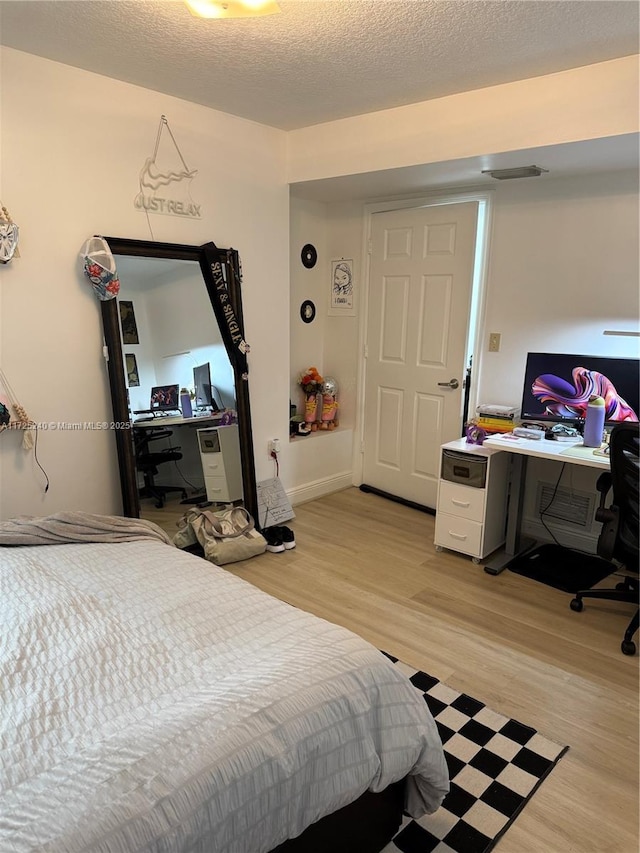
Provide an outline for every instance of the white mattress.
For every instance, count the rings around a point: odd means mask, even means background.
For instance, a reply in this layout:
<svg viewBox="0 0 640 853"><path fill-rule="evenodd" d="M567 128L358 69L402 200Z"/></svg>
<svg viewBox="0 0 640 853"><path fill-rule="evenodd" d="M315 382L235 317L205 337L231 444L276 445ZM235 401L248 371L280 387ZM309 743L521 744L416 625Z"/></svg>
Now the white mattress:
<svg viewBox="0 0 640 853"><path fill-rule="evenodd" d="M435 724L418 692L382 654L351 632L293 608L207 562L155 541L115 544L78 544L0 549L0 850L14 853L96 851L111 853L198 851L205 853L263 853L369 790L377 791L410 773L409 807L414 817L435 810L448 790L447 771Z"/></svg>

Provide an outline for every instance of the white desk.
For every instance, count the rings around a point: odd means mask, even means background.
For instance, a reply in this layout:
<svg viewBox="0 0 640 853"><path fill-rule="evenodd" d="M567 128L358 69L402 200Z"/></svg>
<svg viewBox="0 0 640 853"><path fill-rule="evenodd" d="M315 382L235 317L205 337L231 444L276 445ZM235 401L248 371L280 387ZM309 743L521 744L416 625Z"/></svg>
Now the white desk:
<svg viewBox="0 0 640 853"><path fill-rule="evenodd" d="M515 454L553 460L609 470L609 457L594 454L594 448L583 446L581 438L572 443L543 439L535 440L524 438L508 437L497 435L493 438L485 439L482 446L506 451Z"/></svg>
<svg viewBox="0 0 640 853"><path fill-rule="evenodd" d="M189 425L199 427L217 425L221 425L221 415L213 415L193 416L189 418L185 418L181 416L165 416L159 415L147 420L148 419L131 420L132 429L142 429L161 428L166 426Z"/></svg>
<svg viewBox="0 0 640 853"><path fill-rule="evenodd" d="M591 467L605 471L611 470L608 457L594 454L593 448L583 447L582 438L573 443L542 439L538 440L501 436L485 439L482 446L497 450L501 450L512 454L512 468L505 548L485 564L485 571L491 574L497 574L504 570L513 557L523 550L523 543L521 539L521 525L527 462L528 458L532 457Z"/></svg>

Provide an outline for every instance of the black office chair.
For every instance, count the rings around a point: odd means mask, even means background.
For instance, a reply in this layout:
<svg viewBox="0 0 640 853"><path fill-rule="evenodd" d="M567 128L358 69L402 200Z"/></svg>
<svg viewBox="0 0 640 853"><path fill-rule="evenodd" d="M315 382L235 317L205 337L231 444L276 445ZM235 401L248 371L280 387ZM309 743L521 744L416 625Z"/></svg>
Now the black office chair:
<svg viewBox="0 0 640 853"><path fill-rule="evenodd" d="M597 545L597 554L606 559L617 562L630 571L638 573L639 546L639 471L640 427L638 423L622 423L613 428L610 438L610 457L611 473L602 474L597 481L597 488L600 493L600 502L595 518L604 524ZM580 591L570 603L571 609L579 612L583 610L583 598L599 598L633 603L638 605L639 589L638 577L627 576L613 589L595 589ZM625 655L634 655L637 648L632 638L638 629L640 612L638 608L625 632L620 648ZM613 486L612 504L606 509L605 498Z"/></svg>
<svg viewBox="0 0 640 853"><path fill-rule="evenodd" d="M172 430L166 429L145 429L136 431L135 448L136 467L144 476L144 485L139 491L140 497L154 497L156 501L155 505L158 509L163 507L166 494L170 492L181 492L183 500L187 498L187 491L182 487L156 484L154 479L158 474L158 466L170 461L178 461L183 458L179 447L172 447L154 452L149 449L149 444L154 441L172 436Z"/></svg>

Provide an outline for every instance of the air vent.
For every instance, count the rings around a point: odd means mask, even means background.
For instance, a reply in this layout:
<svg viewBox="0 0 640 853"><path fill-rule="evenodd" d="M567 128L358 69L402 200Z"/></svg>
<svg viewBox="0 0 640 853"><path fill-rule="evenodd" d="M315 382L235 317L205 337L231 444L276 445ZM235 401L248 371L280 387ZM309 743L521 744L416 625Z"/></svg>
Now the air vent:
<svg viewBox="0 0 640 853"><path fill-rule="evenodd" d="M591 494L562 487L558 488L554 495L554 485L549 483L538 483L536 504L539 516L544 511L543 519L553 519L585 528L589 528L593 517L594 507L593 508L594 498Z"/></svg>

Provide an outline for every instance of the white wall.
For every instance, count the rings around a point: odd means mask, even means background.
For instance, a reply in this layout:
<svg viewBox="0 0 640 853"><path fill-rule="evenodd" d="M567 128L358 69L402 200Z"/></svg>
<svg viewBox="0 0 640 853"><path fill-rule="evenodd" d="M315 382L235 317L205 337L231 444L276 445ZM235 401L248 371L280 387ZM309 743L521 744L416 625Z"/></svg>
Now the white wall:
<svg viewBox="0 0 640 853"><path fill-rule="evenodd" d="M301 372L312 365L324 376L330 376L338 382L338 428L333 432L319 431L308 436L293 438L290 443L287 470L281 464L281 475L286 481L290 499L295 503L350 485L352 481L352 457L356 394L358 329L360 318L359 289L362 285L361 255L362 249L362 206L356 204L332 205L291 197L291 400L297 407L299 415L303 413L303 395L297 381ZM331 261L344 257L353 259L354 280L356 285L356 313L352 316L330 316ZM313 244L319 254L316 264L311 270L304 267L300 255L303 245ZM307 299L313 300L317 312L313 323L304 323L300 316L300 304Z"/></svg>
<svg viewBox="0 0 640 853"><path fill-rule="evenodd" d="M203 280L199 266L192 262L186 262L177 269L170 264L171 272L155 275L151 280L135 276L135 265L143 259L128 259L126 276L121 276L120 298L132 300L139 334L139 344L123 344L123 352L136 354L140 385L129 388L132 411L149 407L150 389L153 385L176 384L189 390L194 390L193 368L198 365L209 363L212 382L215 386L224 405L235 409L235 393L233 372ZM162 269L160 260L157 271Z"/></svg>
<svg viewBox="0 0 640 853"><path fill-rule="evenodd" d="M638 338L603 336L604 329L638 330L640 314L639 289L639 253L638 172L616 172L583 178L538 182L534 179L508 182L497 188L493 219L493 230L489 251L489 277L484 328L486 345L489 331L502 333L500 353L479 352L479 400L517 406L521 402L526 355L530 351L572 352L599 355L638 355Z"/></svg>
<svg viewBox="0 0 640 853"><path fill-rule="evenodd" d="M288 136L288 176L291 183L458 159L639 132L638 91L638 56L630 56L558 73L472 91L397 108L375 112L292 131Z"/></svg>
<svg viewBox="0 0 640 853"><path fill-rule="evenodd" d="M20 258L0 269L0 363L31 417L38 422L110 421L110 400L102 353L102 334L98 302L79 265L78 252L85 239L95 233L142 239L151 238L145 215L134 208L139 172L153 150L161 114L166 115L187 164L198 172L191 185L192 198L203 207L200 221L168 216L151 216L154 240L198 244L212 240L219 246L237 248L242 259L246 338L250 345L250 383L255 447L265 447L269 437L280 436L286 444L288 430L289 336L288 190L285 181L285 133L170 97L2 47L1 61L2 199L21 229ZM0 437L0 517L75 509L106 513L121 511L114 437L109 431L39 431L38 457L52 479L49 493L43 495L43 479L31 455L20 449L20 436L4 432ZM264 453L256 453L258 480L271 475L271 466Z"/></svg>

